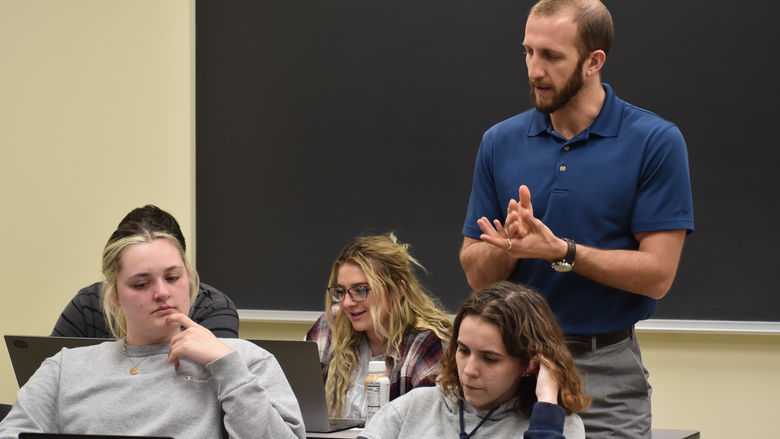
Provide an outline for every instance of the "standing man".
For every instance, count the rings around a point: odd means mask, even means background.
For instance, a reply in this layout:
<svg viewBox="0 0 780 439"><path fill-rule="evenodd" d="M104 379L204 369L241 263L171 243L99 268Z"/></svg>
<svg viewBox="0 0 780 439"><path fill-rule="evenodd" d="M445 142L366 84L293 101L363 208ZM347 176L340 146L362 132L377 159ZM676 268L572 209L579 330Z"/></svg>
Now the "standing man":
<svg viewBox="0 0 780 439"><path fill-rule="evenodd" d="M597 0L541 0L532 8L527 19L524 43L533 108L494 126L485 133L477 157L460 258L470 285L475 289L505 279L525 283L540 291L548 300L559 321L594 404L582 415L588 437L613 437L650 438L651 415L650 388L633 329L635 323L651 316L674 280L686 234L693 230L692 202L685 141L675 125L619 99L608 85L601 82L600 73L612 42L613 24L609 10Z"/></svg>

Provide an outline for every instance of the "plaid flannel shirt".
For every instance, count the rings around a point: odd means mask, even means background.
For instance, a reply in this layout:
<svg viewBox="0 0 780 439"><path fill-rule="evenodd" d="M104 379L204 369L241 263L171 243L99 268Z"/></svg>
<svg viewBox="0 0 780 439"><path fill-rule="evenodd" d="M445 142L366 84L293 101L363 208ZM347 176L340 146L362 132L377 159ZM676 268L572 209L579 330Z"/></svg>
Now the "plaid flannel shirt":
<svg viewBox="0 0 780 439"><path fill-rule="evenodd" d="M410 331L405 334L397 351L393 352L385 359L388 368L391 372L388 376L391 382L390 389L390 401L406 393L416 387L425 386L432 386L436 383L434 374L440 369L439 360L443 353L445 343L431 330L423 331ZM328 325L326 316L323 314L306 334L306 340L314 341L318 344L324 380L327 380L327 370L330 359L330 351L332 332Z"/></svg>

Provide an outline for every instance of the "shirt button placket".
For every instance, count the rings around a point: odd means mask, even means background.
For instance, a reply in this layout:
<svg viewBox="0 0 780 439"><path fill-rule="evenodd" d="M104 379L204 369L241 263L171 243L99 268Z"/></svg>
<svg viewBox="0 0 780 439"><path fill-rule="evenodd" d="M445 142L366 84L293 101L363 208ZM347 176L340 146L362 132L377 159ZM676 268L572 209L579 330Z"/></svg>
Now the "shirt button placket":
<svg viewBox="0 0 780 439"><path fill-rule="evenodd" d="M563 173L564 172L566 172L567 168L567 167L565 164L561 164L559 167L559 171ZM560 149L565 152L570 150L570 146L569 145L565 145Z"/></svg>

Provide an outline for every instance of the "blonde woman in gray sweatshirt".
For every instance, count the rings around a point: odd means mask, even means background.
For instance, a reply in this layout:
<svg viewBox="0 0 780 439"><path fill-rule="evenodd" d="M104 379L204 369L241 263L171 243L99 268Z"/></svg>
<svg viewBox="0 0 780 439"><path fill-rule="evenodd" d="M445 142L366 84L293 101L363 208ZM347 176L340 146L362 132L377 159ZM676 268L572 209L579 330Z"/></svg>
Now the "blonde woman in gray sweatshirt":
<svg viewBox="0 0 780 439"><path fill-rule="evenodd" d="M387 404L370 420L360 437L365 439L442 438L461 438L585 439L583 424L577 413L587 408L591 400L582 391L582 383L554 316L544 298L526 287L508 282L500 282L472 294L460 309L455 319L452 339L442 360L442 370L436 387L418 388Z"/></svg>
<svg viewBox="0 0 780 439"><path fill-rule="evenodd" d="M186 316L198 290L198 276L187 261L181 242L156 221L168 214L151 205L131 211L122 221L104 248L102 301L107 323L117 340L83 348L65 349L45 361L19 392L12 410L0 424L0 439L17 438L20 432L87 433L107 435L133 435L168 436L183 439L208 439L305 438L305 431L297 401L278 363L270 353L245 340L219 338Z"/></svg>

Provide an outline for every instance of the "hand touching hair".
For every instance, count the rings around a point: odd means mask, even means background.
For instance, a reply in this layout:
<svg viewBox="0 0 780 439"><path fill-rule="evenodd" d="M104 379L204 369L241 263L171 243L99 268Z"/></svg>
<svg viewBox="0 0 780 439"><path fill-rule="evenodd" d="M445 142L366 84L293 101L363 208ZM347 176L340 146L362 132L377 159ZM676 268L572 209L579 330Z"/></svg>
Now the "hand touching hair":
<svg viewBox="0 0 780 439"><path fill-rule="evenodd" d="M521 359L524 368L532 372L520 380L516 393L518 404L516 408L530 414L533 405L541 396L559 404L570 414L586 410L591 400L583 393L583 384L570 353L564 342L563 335L549 306L543 297L527 287L509 282L498 282L472 294L461 307L455 319L452 338L442 359L442 371L439 381L445 394L463 398L463 392L458 375L456 360L457 342L461 323L466 316L477 316L497 326L502 335L503 343L511 356ZM553 398L551 392L557 394Z"/></svg>

